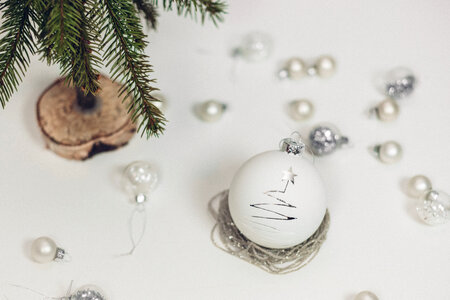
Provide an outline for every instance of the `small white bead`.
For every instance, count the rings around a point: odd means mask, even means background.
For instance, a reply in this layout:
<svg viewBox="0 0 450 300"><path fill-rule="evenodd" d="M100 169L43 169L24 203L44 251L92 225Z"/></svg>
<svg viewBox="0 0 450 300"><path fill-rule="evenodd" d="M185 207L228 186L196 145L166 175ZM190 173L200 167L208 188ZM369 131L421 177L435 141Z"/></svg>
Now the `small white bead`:
<svg viewBox="0 0 450 300"><path fill-rule="evenodd" d="M290 79L294 79L295 80L303 78L306 74L306 65L304 61L299 58L292 58L287 62L286 66L287 72Z"/></svg>
<svg viewBox="0 0 450 300"><path fill-rule="evenodd" d="M362 291L355 296L354 300L379 300L379 298L373 293L369 291Z"/></svg>
<svg viewBox="0 0 450 300"><path fill-rule="evenodd" d="M210 122L218 121L222 116L226 108L226 105L217 101L213 100L210 100L205 102L201 104L198 110L198 115L203 121Z"/></svg>
<svg viewBox="0 0 450 300"><path fill-rule="evenodd" d="M402 156L402 149L401 145L394 141L389 141L377 146L377 150L379 158L382 162L387 163L389 164L394 163L400 160Z"/></svg>
<svg viewBox="0 0 450 300"><path fill-rule="evenodd" d="M313 114L314 112L314 108L313 104L309 101L305 99L299 99L301 100L296 100L291 102L289 105L289 111L291 116L294 120L301 121L309 119Z"/></svg>
<svg viewBox="0 0 450 300"><path fill-rule="evenodd" d="M396 101L389 98L388 98L379 103L376 108L377 117L382 121L391 121L396 120L399 114L399 109L398 105Z"/></svg>
<svg viewBox="0 0 450 300"><path fill-rule="evenodd" d="M31 249L31 257L35 262L42 263L46 263L50 262L54 260L56 256L57 247L55 242L51 239L47 237L40 237L36 239L32 242Z"/></svg>
<svg viewBox="0 0 450 300"><path fill-rule="evenodd" d="M328 56L322 56L320 57L319 57L315 64L316 71L319 76L324 78L329 77L335 73L336 69L336 63L334 59L332 57Z"/></svg>
<svg viewBox="0 0 450 300"><path fill-rule="evenodd" d="M422 175L416 175L409 180L407 186L407 193L411 196L417 198L423 196L425 192L431 190L432 186L431 182L426 176Z"/></svg>

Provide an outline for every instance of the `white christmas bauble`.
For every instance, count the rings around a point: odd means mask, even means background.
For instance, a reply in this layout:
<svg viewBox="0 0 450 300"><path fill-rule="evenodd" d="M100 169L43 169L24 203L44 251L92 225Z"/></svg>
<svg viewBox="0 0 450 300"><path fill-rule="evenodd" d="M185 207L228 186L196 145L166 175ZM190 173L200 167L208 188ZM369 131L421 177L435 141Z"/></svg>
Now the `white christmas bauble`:
<svg viewBox="0 0 450 300"><path fill-rule="evenodd" d="M295 156L283 151L268 151L255 156L245 163L236 174L230 187L229 196L229 205L230 213L235 224L243 235L255 243L265 247L278 249L291 247L299 244L308 239L319 227L326 212L326 198L324 184L317 170L310 161L300 156Z"/></svg>

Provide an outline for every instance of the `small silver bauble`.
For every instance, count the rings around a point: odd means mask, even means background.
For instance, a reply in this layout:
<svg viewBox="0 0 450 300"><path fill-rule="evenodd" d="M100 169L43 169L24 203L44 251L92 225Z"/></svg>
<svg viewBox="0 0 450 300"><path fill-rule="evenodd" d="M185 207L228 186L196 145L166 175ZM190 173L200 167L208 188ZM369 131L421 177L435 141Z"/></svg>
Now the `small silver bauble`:
<svg viewBox="0 0 450 300"><path fill-rule="evenodd" d="M355 296L354 300L379 300L379 299L373 292L367 291L362 291Z"/></svg>
<svg viewBox="0 0 450 300"><path fill-rule="evenodd" d="M330 56L322 56L317 59L317 60L314 65L314 69L316 70L317 75L323 78L326 78L331 76L335 73L336 69L336 63L334 59Z"/></svg>
<svg viewBox="0 0 450 300"><path fill-rule="evenodd" d="M39 237L32 242L31 247L31 257L35 262L42 263L47 263L58 260L64 260L66 252L62 249L58 247L52 239L48 237Z"/></svg>
<svg viewBox="0 0 450 300"><path fill-rule="evenodd" d="M93 285L88 285L90 286L84 286L79 289L68 297L68 300L106 300L106 298L102 290L99 288ZM67 298L62 298L65 299Z"/></svg>
<svg viewBox="0 0 450 300"><path fill-rule="evenodd" d="M327 125L321 125L312 129L309 135L311 146L312 152L316 155L321 156L329 154L333 152L339 147L345 144L348 144L349 140L347 137L340 135L337 129L333 128Z"/></svg>
<svg viewBox="0 0 450 300"><path fill-rule="evenodd" d="M301 121L311 118L314 112L314 107L312 103L308 100L304 99L299 99L301 100L296 100L291 102L289 105L289 113L290 115L294 120Z"/></svg>
<svg viewBox="0 0 450 300"><path fill-rule="evenodd" d="M376 145L373 150L380 161L384 163L389 164L397 162L401 159L403 153L402 148L400 144L394 141L388 141L384 143L379 145Z"/></svg>
<svg viewBox="0 0 450 300"><path fill-rule="evenodd" d="M423 175L417 175L409 179L409 180L407 184L407 192L409 196L416 198L422 197L424 194L432 189L432 185L430 179Z"/></svg>
<svg viewBox="0 0 450 300"><path fill-rule="evenodd" d="M411 94L415 88L416 82L416 78L413 73L408 69L403 67L399 67L392 70L386 75L384 87L384 91L386 95L392 98L397 99L403 98Z"/></svg>
<svg viewBox="0 0 450 300"><path fill-rule="evenodd" d="M142 203L146 201L151 191L157 186L158 180L158 174L154 166L148 162L142 161L137 161L129 164L125 169L123 176L123 183L124 187L131 197L136 203Z"/></svg>
<svg viewBox="0 0 450 300"><path fill-rule="evenodd" d="M204 121L209 122L214 122L220 120L227 107L226 105L220 102L214 100L210 100L203 103L196 107L196 112L199 118Z"/></svg>
<svg viewBox="0 0 450 300"><path fill-rule="evenodd" d="M375 107L371 109L371 112L375 113L378 119L382 121L391 121L396 120L399 114L399 107L396 101L390 98L387 98L381 102Z"/></svg>
<svg viewBox="0 0 450 300"><path fill-rule="evenodd" d="M273 42L271 37L267 34L260 32L254 32L245 36L241 43L239 47L234 50L233 56L239 56L249 62L254 62L261 61L265 59L270 56L273 51Z"/></svg>
<svg viewBox="0 0 450 300"><path fill-rule="evenodd" d="M450 196L444 192L435 190L430 190L423 195L416 205L416 209L419 216L426 224L431 225L438 225L446 223L450 220Z"/></svg>

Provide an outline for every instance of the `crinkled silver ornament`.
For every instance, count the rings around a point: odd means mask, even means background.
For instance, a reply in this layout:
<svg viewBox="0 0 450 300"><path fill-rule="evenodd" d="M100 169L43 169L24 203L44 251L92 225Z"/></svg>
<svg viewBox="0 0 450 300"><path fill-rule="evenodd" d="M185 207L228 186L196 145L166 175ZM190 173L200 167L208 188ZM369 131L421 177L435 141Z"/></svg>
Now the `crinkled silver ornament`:
<svg viewBox="0 0 450 300"><path fill-rule="evenodd" d="M410 70L405 68L400 67L392 70L387 75L385 86L385 94L390 97L396 99L404 98L412 93L414 89L416 82L416 78Z"/></svg>
<svg viewBox="0 0 450 300"><path fill-rule="evenodd" d="M106 300L106 298L103 293L98 287L92 286L84 286L86 287L82 287L79 289L74 293L68 297L68 300Z"/></svg>
<svg viewBox="0 0 450 300"><path fill-rule="evenodd" d="M435 190L430 191L425 193L422 197L417 204L416 209L419 216L426 224L431 225L438 225L446 223L450 220L450 196L444 192Z"/></svg>
<svg viewBox="0 0 450 300"><path fill-rule="evenodd" d="M312 129L309 136L310 141L312 150L315 155L321 156L325 155L330 154L336 150L340 146L348 143L349 141L347 137L341 136L337 130L327 126L320 125Z"/></svg>

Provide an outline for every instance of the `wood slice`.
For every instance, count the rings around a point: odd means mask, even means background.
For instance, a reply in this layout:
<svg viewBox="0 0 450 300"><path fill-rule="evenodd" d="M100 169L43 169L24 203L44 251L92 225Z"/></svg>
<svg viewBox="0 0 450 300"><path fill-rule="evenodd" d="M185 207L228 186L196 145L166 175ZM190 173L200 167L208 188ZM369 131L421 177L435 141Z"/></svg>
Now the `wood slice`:
<svg viewBox="0 0 450 300"><path fill-rule="evenodd" d="M101 88L96 97L100 100L98 107L90 112L82 111L78 105L76 89L65 84L63 79L58 80L46 89L40 97L37 104L37 115L38 123L43 133L47 147L59 155L68 159L83 160L105 151L111 151L127 144L130 139L135 135L136 127L127 112L127 104L131 99L122 100L118 94L121 85L104 76L100 76L99 82Z"/></svg>

